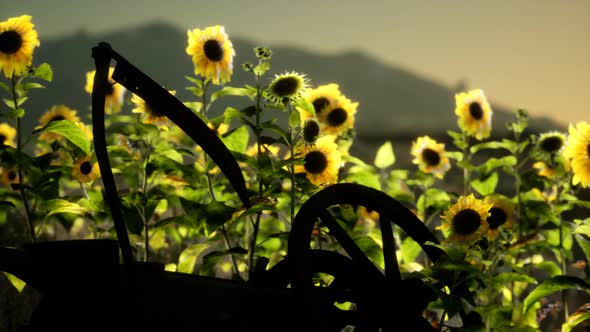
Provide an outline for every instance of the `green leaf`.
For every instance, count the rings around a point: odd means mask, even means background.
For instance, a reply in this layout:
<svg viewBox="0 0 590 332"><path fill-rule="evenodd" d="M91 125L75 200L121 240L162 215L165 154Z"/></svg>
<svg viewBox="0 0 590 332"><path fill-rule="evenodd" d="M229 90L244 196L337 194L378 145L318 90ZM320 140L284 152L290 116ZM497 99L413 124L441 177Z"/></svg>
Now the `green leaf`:
<svg viewBox="0 0 590 332"><path fill-rule="evenodd" d="M355 239L355 242L361 250L365 253L367 257L371 259L372 262L378 266L383 269L384 267L384 260L383 256L382 249L376 241L372 238L368 236L366 236Z"/></svg>
<svg viewBox="0 0 590 332"><path fill-rule="evenodd" d="M11 274L7 272L4 272L5 275L10 282L16 289L20 294L26 285L26 282Z"/></svg>
<svg viewBox="0 0 590 332"><path fill-rule="evenodd" d="M574 233L577 234L581 234L590 237L590 224L582 224L575 229Z"/></svg>
<svg viewBox="0 0 590 332"><path fill-rule="evenodd" d="M404 263L412 263L420 253L422 249L418 243L409 236L402 241L400 246L401 258Z"/></svg>
<svg viewBox="0 0 590 332"><path fill-rule="evenodd" d="M53 77L53 73L52 69L50 65L46 63L43 63L34 69L33 76L40 79L44 80L48 82L51 82Z"/></svg>
<svg viewBox="0 0 590 332"><path fill-rule="evenodd" d="M73 123L67 120L60 120L56 121L53 121L45 127L36 132L50 132L58 134L62 136L75 145L81 149L84 153L89 154L90 152L90 142L87 138L85 133L77 126Z"/></svg>
<svg viewBox="0 0 590 332"><path fill-rule="evenodd" d="M241 88L226 86L212 94L210 102L214 102L216 99L225 95L240 96L245 96L248 94L248 90L244 88Z"/></svg>
<svg viewBox="0 0 590 332"><path fill-rule="evenodd" d="M312 103L307 100L308 99L302 98L297 102L296 106L313 115L315 115L315 109Z"/></svg>
<svg viewBox="0 0 590 332"><path fill-rule="evenodd" d="M481 143L473 145L470 149L470 152L473 154L481 150L486 149L501 149L499 148L505 149L513 153L516 151L517 147L517 143L513 141L506 139L501 140L503 141L494 141Z"/></svg>
<svg viewBox="0 0 590 332"><path fill-rule="evenodd" d="M15 204L9 201L0 201L0 207L4 208L2 209L9 208L16 208Z"/></svg>
<svg viewBox="0 0 590 332"><path fill-rule="evenodd" d="M241 114L241 113L238 109L231 107L227 107L224 112L223 115L224 119L223 120L224 123L229 123L235 118L239 118Z"/></svg>
<svg viewBox="0 0 590 332"><path fill-rule="evenodd" d="M229 133L223 137L221 139L230 151L236 151L234 152L244 153L246 152L249 140L249 132L245 126L242 126Z"/></svg>
<svg viewBox="0 0 590 332"><path fill-rule="evenodd" d="M53 199L46 201L42 204L41 209L47 211L46 217L48 217L57 214L66 213L70 213L78 215L87 216L89 215L89 211L76 203L70 202L66 200L60 199Z"/></svg>
<svg viewBox="0 0 590 332"><path fill-rule="evenodd" d="M393 165L396 160L393 148L391 143L392 142L388 141L381 145L377 152L375 157L374 164L377 168L384 169Z"/></svg>
<svg viewBox="0 0 590 332"><path fill-rule="evenodd" d="M517 159L513 156L506 156L499 158L491 158L487 159L485 163L477 167L478 171L482 174L488 174L493 170L499 167L506 167L513 166L517 164Z"/></svg>
<svg viewBox="0 0 590 332"><path fill-rule="evenodd" d="M202 103L200 102L184 102L183 104L194 112L198 114L201 111L202 107Z"/></svg>
<svg viewBox="0 0 590 332"><path fill-rule="evenodd" d="M22 83L17 85L16 89L17 93L19 96L23 96L28 90L40 88L44 88L44 86L38 83L34 82L29 82L27 83Z"/></svg>
<svg viewBox="0 0 590 332"><path fill-rule="evenodd" d="M379 175L374 173L371 169L364 169L361 167L352 167L350 170L350 174L346 177L346 181L360 184L371 187L376 189L381 190L381 184L379 180Z"/></svg>
<svg viewBox="0 0 590 332"><path fill-rule="evenodd" d="M0 88L5 90L5 91L9 92L9 88L8 85L2 82L0 82Z"/></svg>
<svg viewBox="0 0 590 332"><path fill-rule="evenodd" d="M262 61L264 62L260 62L260 64L255 67L254 67L253 71L257 76L261 76L265 74L270 68L270 63L267 61Z"/></svg>
<svg viewBox="0 0 590 332"><path fill-rule="evenodd" d="M576 326L588 319L590 319L590 303L584 304L568 317L567 321L562 325L562 332L569 332Z"/></svg>
<svg viewBox="0 0 590 332"><path fill-rule="evenodd" d="M202 79L200 78L196 78L188 76L185 76L186 79L191 82L196 86L200 88L202 88Z"/></svg>
<svg viewBox="0 0 590 332"><path fill-rule="evenodd" d="M537 268L544 271L551 277L561 275L561 269L557 264L556 262L552 261L544 261L533 265Z"/></svg>
<svg viewBox="0 0 590 332"><path fill-rule="evenodd" d="M532 284L536 284L538 283L536 279L532 277L525 274L514 272L503 272L498 274L498 275L494 277L493 282L497 285L506 285L513 282L522 282Z"/></svg>
<svg viewBox="0 0 590 332"><path fill-rule="evenodd" d="M222 225L228 221L232 218L233 213L236 209L226 205L222 202L218 201L213 201L205 207L204 215L206 223L211 226L216 227Z"/></svg>
<svg viewBox="0 0 590 332"><path fill-rule="evenodd" d="M498 183L499 178L497 172L494 172L486 178L482 180L476 179L471 181L471 185L480 195L485 196L489 195L495 192L496 187Z"/></svg>
<svg viewBox="0 0 590 332"><path fill-rule="evenodd" d="M574 234L576 241L583 251L586 257L586 261L590 261L590 241L586 238L583 236L579 234Z"/></svg>
<svg viewBox="0 0 590 332"><path fill-rule="evenodd" d="M463 134L459 132L455 132L448 129L447 133L449 136L453 138L453 144L458 148L462 150L467 148L468 144Z"/></svg>
<svg viewBox="0 0 590 332"><path fill-rule="evenodd" d="M190 246L183 250L180 254L177 269L177 271L181 273L188 273L190 274L194 272L197 261L199 257L205 249L209 248L210 244L206 242L205 243L201 243Z"/></svg>
<svg viewBox="0 0 590 332"><path fill-rule="evenodd" d="M555 292L567 289L575 289L589 293L590 293L590 285L580 278L569 276L556 276L546 280L534 289L523 301L523 312L526 313L530 309L533 304L541 298L551 294Z"/></svg>
<svg viewBox="0 0 590 332"><path fill-rule="evenodd" d="M25 114L25 110L21 108L17 108L19 109L12 109L4 115L6 117L12 119L18 118L22 118Z"/></svg>
<svg viewBox="0 0 590 332"><path fill-rule="evenodd" d="M289 119L289 126L293 128L300 126L301 122L300 115L298 111L294 110L290 112Z"/></svg>

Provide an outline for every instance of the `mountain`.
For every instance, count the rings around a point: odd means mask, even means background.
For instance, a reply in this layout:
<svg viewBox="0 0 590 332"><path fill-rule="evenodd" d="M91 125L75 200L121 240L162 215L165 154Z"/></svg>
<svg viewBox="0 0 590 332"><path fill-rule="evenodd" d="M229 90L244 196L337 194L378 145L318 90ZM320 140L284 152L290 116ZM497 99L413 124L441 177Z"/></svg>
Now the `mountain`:
<svg viewBox="0 0 590 332"><path fill-rule="evenodd" d="M376 145L388 140L397 141L410 141L418 136L427 134L440 139L446 139L446 130L457 128L454 112L454 94L466 87L448 87L400 68L385 64L375 58L358 51L351 51L328 55L289 46L278 46L259 44L245 39L235 39L230 36L237 54L234 60L234 74L230 85L237 86L251 82L251 77L241 69L241 64L256 61L252 48L261 45L273 48L272 69L271 74L287 71L295 71L306 74L314 85L336 82L348 97L360 103L356 118L357 140L353 146L360 157L370 157ZM57 40L43 40L35 55L36 62L48 62L54 70L54 79L47 89L35 91L26 105L27 113L25 122L29 128L34 127L42 113L54 104L65 104L85 114L90 106L90 96L84 91L85 73L94 67L90 49L101 41L109 42L115 50L168 89L175 89L180 100L190 100L191 96L184 88L190 84L183 76L192 75L193 67L190 58L185 52L187 41L186 31L164 23L154 23L136 28L99 35L89 35L82 30ZM507 133L503 125L514 118L513 110L491 103L494 111L493 118L494 135L502 135ZM546 118L532 118L531 123L532 130L539 131L561 129L559 125ZM218 105L218 111L228 105Z"/></svg>

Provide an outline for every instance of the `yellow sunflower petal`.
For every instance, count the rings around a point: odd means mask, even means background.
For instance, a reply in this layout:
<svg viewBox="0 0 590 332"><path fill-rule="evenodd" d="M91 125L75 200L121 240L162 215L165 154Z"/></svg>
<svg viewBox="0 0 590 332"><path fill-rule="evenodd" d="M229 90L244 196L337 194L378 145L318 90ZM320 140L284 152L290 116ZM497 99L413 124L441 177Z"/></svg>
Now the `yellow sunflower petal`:
<svg viewBox="0 0 590 332"><path fill-rule="evenodd" d="M484 94L483 90L477 89L466 92L461 92L455 96L456 104L455 113L458 117L458 124L461 129L470 136L474 137L478 140L484 139L490 136L491 126L492 110Z"/></svg>
<svg viewBox="0 0 590 332"><path fill-rule="evenodd" d="M188 45L186 49L186 53L191 56L195 69L195 74L211 80L214 84L218 84L228 82L233 72L233 58L235 54L232 43L229 39L224 27L217 25L216 26L208 27L203 30L197 29L187 31L188 41Z"/></svg>
<svg viewBox="0 0 590 332"><path fill-rule="evenodd" d="M21 75L27 72L28 67L32 65L34 48L40 45L37 32L31 22L32 17L28 15L22 15L22 16L10 18L6 21L0 23L0 67L3 71L5 76L8 78L12 77L13 73L17 75Z"/></svg>

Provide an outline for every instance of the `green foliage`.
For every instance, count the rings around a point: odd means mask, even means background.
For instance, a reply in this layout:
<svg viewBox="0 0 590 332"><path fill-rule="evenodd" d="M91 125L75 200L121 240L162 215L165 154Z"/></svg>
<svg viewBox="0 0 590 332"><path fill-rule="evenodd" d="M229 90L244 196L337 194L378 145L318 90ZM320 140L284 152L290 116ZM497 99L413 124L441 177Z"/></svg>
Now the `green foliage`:
<svg viewBox="0 0 590 332"><path fill-rule="evenodd" d="M51 132L62 136L79 148L86 154L90 154L90 142L86 137L84 132L77 126L71 122L67 120L59 120L57 121L53 121L42 129L40 129L38 133L47 132Z"/></svg>
<svg viewBox="0 0 590 332"><path fill-rule="evenodd" d="M384 169L392 166L395 162L395 156L391 142L388 141L383 144L377 151L374 162L375 166L380 169Z"/></svg>
<svg viewBox="0 0 590 332"><path fill-rule="evenodd" d="M285 257L292 223L303 203L332 182L355 183L383 191L416 214L416 218L407 214L392 222L422 226L432 232L441 243L427 243L425 253L410 233L393 227L395 252L403 277L419 278L435 295L427 300L436 320L451 330L534 331L540 326L536 313L542 298L570 288L590 292L586 267L583 277L568 276L566 271L579 249L590 262L590 202L582 199L581 186L573 186L570 161L558 153L539 153L536 133L529 133L527 111L517 110L514 121L507 124L511 137L476 140L463 128L446 131L453 143L445 152L434 146L414 159L429 162L406 169L398 169L400 155L391 141L384 142L368 162L348 153L357 133L350 127L334 136L338 157L325 160L340 160L334 179L316 185L310 181L309 160L305 154L320 145L303 142L301 124L305 114L314 115L325 130L325 114L317 112L313 102L303 97L278 102L267 97L272 50L258 46L251 55L252 61L241 66L251 80L242 86L216 85L210 78L185 76L191 97L181 102L216 133L240 165L250 202L242 202L216 163L184 133L172 124L149 124L144 114L131 113L129 100L106 116L107 149L122 205L122 211L136 259L164 263L167 270L233 279L247 279L257 259L267 258L271 267ZM44 127L27 134L19 125L28 111L25 102L54 78L50 65L42 63L21 77L0 82L0 92L4 105L0 117L8 124L17 123L17 140L0 145L0 227L31 228L30 240L80 239L111 238L115 235L100 176L93 173L95 157L87 123L75 123L57 116ZM328 211L356 246L377 268L384 269L386 254L378 214L354 203L329 207ZM320 220L313 226L310 247L344 254L343 243ZM567 319L561 330L568 331L590 316L585 305ZM465 216L477 217L478 229L460 228ZM9 281L20 291L25 283L8 274ZM437 261L426 255L432 248L443 252ZM316 281L327 286L335 276L324 275ZM76 162L84 156L91 157L83 166ZM541 173L539 162L552 172ZM336 306L349 310L350 301ZM213 118L209 111L223 111Z"/></svg>
<svg viewBox="0 0 590 332"><path fill-rule="evenodd" d="M573 313L568 317L567 321L563 324L561 332L570 332L574 327L587 320L590 319L590 304L586 303L579 308Z"/></svg>
<svg viewBox="0 0 590 332"><path fill-rule="evenodd" d="M556 276L546 280L539 285L524 299L523 306L523 311L526 313L536 301L541 298L561 290L570 289L576 289L590 294L590 285L580 278L569 276Z"/></svg>

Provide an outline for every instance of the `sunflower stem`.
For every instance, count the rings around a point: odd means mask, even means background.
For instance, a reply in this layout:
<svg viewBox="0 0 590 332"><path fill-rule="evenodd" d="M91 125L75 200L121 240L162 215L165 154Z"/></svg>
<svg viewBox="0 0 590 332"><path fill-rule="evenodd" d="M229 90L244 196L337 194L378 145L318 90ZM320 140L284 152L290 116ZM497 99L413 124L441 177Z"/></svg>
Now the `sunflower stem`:
<svg viewBox="0 0 590 332"><path fill-rule="evenodd" d="M292 225L295 215L296 192L295 179L295 156L294 158L295 151L294 146L295 148L295 132L294 127L289 124L289 136L290 140L289 144L290 154L290 170L289 168L291 184L290 195L290 222ZM289 118L291 118L291 112L293 112L293 107L292 109L290 102L287 106L289 111Z"/></svg>
<svg viewBox="0 0 590 332"><path fill-rule="evenodd" d="M208 108L206 91L209 83L210 82L203 77L201 78L202 88L202 93L201 98L202 104L202 108L201 110L203 115L207 120L207 108ZM208 157L206 153L204 153L204 158L205 172L209 191L210 197L212 201L216 201L215 193L213 187L211 176L207 167ZM225 224L222 224L220 228L223 236L225 246L228 251L232 249L231 244ZM230 258L234 272L234 277L240 278L239 270L234 256L230 252Z"/></svg>
<svg viewBox="0 0 590 332"><path fill-rule="evenodd" d="M263 190L263 184L260 167L262 160L261 156L262 152L262 145L261 141L262 129L260 125L260 114L262 111L261 103L262 97L262 90L261 86L262 78L261 74L256 74L256 93L255 116L255 120L256 130L255 130L257 149L257 162L258 166L256 170L257 171L258 187L258 197L261 198ZM254 261L256 246L256 244L259 228L262 212L258 212L253 226L252 237L250 243L250 247L248 261L249 271L252 272L254 267ZM263 60L259 60L260 63Z"/></svg>
<svg viewBox="0 0 590 332"><path fill-rule="evenodd" d="M463 168L463 175L464 179L463 188L463 195L465 196L468 194L470 185L470 169L469 171L471 156L469 146L469 136L463 131L464 146L463 151L463 159L464 163Z"/></svg>
<svg viewBox="0 0 590 332"><path fill-rule="evenodd" d="M564 246L564 233L563 229L564 225L564 220L561 215L561 213L556 213L559 223L559 244L560 262L561 272L563 276L567 275L567 267L566 254ZM569 307L567 293L567 289L561 290L561 295L563 306L563 314L564 322L566 322L568 318L569 314ZM556 203L559 203L561 199L560 195L562 191L558 188L558 192L556 200ZM564 191L569 191L568 185L571 180L569 181L563 181L566 187ZM563 182L556 181L555 186ZM551 209L553 210L555 204L551 204Z"/></svg>
<svg viewBox="0 0 590 332"><path fill-rule="evenodd" d="M561 217L559 219L559 232L560 260L562 275L567 275L567 268L565 251L563 245L563 221ZM569 309L567 295L567 289L561 290L561 295L563 306L563 314L564 322L566 322L568 318L569 314Z"/></svg>
<svg viewBox="0 0 590 332"><path fill-rule="evenodd" d="M23 147L22 140L22 136L21 117L17 116L16 120L17 140L17 148L18 154L17 163L18 185L21 198L22 199L25 212L26 224L29 230L30 235L32 243L36 242L36 237L33 223L32 218L32 214L29 206L28 201L23 183L24 182L23 173L23 168L21 156L22 148ZM12 94L14 110L16 110L20 107L17 96L16 87L17 83L16 76L14 73L11 76L11 94Z"/></svg>

